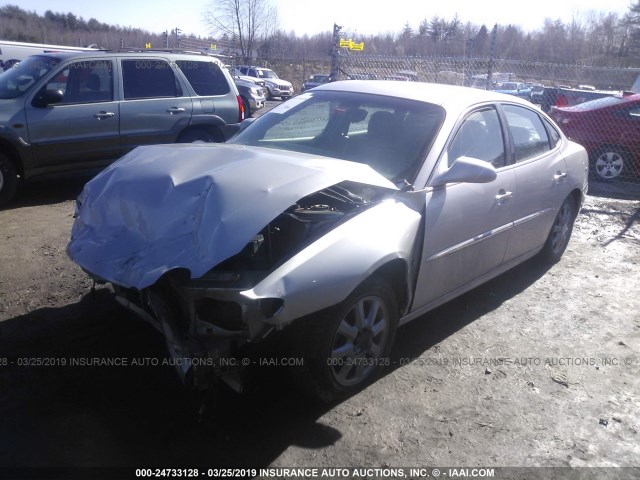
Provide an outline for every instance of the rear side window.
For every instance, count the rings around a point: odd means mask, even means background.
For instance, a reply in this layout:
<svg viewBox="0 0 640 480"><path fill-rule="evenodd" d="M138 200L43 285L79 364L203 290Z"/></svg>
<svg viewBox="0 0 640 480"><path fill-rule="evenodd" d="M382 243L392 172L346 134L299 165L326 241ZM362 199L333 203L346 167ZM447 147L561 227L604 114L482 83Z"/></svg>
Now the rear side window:
<svg viewBox="0 0 640 480"><path fill-rule="evenodd" d="M215 62L185 60L175 62L184 74L198 96L227 95L230 91L230 87L224 74L221 69Z"/></svg>
<svg viewBox="0 0 640 480"><path fill-rule="evenodd" d="M547 132L538 114L530 109L513 105L504 105L504 111L507 119L508 127L514 142L515 156L515 161L518 162L524 161L542 154L550 150L550 144Z"/></svg>
<svg viewBox="0 0 640 480"><path fill-rule="evenodd" d="M127 100L149 98L156 98L177 97L182 96L182 91L178 82L170 65L167 61L159 59L131 59L122 61L124 93L124 98Z"/></svg>
<svg viewBox="0 0 640 480"><path fill-rule="evenodd" d="M560 135L556 129L550 122L545 119L543 119L545 125L546 125L550 140L552 149L556 147L559 143L561 138Z"/></svg>

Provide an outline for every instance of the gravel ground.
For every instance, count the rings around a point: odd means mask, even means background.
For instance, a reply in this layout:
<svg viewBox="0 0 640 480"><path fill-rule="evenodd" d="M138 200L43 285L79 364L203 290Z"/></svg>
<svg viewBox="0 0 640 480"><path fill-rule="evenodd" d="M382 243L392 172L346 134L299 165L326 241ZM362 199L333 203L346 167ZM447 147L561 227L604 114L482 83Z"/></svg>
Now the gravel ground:
<svg viewBox="0 0 640 480"><path fill-rule="evenodd" d="M73 199L82 187L81 180L30 185L15 204L0 212L0 468L17 466L208 467L440 466L459 467L640 467L640 299L640 201L613 198L621 192L599 189L589 196L576 223L573 237L561 262L549 269L532 260L400 329L391 367L375 384L347 400L325 408L308 404L291 385L286 367L263 369L252 391L242 396L222 388L203 417L197 415L199 401L181 388L171 367L151 364L166 356L163 341L151 327L137 320L116 303L105 286L91 293L92 282L64 254L74 209ZM128 367L70 366L71 359L126 358ZM627 471L611 469L602 478L630 478Z"/></svg>

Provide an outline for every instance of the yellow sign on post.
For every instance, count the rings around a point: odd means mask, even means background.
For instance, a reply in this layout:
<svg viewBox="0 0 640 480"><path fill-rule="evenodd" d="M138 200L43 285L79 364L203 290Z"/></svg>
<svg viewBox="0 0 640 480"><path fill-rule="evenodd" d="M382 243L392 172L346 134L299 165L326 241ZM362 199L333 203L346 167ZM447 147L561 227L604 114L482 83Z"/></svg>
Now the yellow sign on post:
<svg viewBox="0 0 640 480"><path fill-rule="evenodd" d="M340 39L340 47L348 48L350 50L359 51L363 51L364 49L364 42L356 43L354 43L352 39L344 40L345 39Z"/></svg>
<svg viewBox="0 0 640 480"><path fill-rule="evenodd" d="M146 49L150 49L151 47L151 43L146 43L145 46Z"/></svg>
<svg viewBox="0 0 640 480"><path fill-rule="evenodd" d="M211 44L210 46L210 50L217 50L217 45L215 44Z"/></svg>

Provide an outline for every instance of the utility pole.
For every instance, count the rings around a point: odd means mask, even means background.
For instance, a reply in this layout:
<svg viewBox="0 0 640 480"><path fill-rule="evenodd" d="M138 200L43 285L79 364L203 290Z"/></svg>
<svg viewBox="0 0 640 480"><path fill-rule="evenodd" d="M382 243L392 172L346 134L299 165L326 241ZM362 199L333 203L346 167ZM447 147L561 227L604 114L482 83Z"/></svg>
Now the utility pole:
<svg viewBox="0 0 640 480"><path fill-rule="evenodd" d="M333 32L333 44L331 52L331 65L330 80L331 82L339 80L339 75L340 67L339 63L340 53L340 32L343 27L338 25L334 23Z"/></svg>
<svg viewBox="0 0 640 480"><path fill-rule="evenodd" d="M493 90L493 84L492 80L495 52L497 32L497 24L495 24L492 30L490 52L489 57L487 77L486 90Z"/></svg>

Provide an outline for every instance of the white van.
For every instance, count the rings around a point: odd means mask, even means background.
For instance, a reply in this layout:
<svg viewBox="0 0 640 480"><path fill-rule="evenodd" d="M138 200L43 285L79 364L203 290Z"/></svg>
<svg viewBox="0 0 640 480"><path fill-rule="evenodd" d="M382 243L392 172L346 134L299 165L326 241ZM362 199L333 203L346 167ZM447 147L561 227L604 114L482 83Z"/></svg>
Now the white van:
<svg viewBox="0 0 640 480"><path fill-rule="evenodd" d="M0 68L0 72L7 70L17 63L29 56L37 54L73 51L95 51L99 50L96 46L86 47L77 47L29 43L17 42L0 40Z"/></svg>

